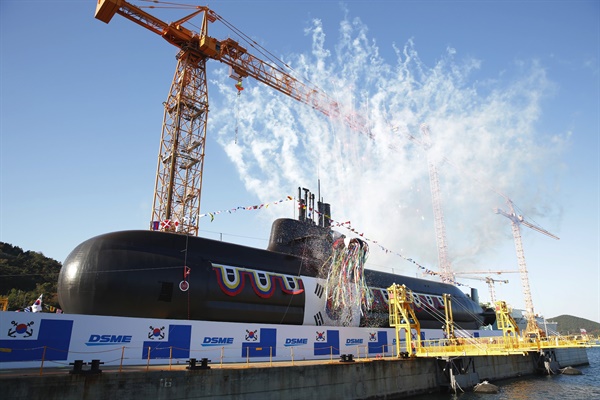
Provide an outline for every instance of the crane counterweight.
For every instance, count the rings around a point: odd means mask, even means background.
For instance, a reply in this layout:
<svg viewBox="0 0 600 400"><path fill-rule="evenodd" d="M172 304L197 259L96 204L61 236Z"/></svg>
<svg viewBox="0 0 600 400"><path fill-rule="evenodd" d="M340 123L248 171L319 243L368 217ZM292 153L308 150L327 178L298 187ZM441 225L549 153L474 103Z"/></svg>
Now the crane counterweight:
<svg viewBox="0 0 600 400"><path fill-rule="evenodd" d="M109 23L121 6L123 0L98 0L96 7L95 18L105 23Z"/></svg>

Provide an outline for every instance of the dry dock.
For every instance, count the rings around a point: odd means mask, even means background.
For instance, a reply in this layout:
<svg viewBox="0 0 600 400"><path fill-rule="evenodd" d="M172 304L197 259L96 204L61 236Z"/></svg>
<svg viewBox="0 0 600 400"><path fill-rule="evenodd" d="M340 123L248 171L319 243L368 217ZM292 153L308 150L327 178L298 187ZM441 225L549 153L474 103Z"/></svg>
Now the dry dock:
<svg viewBox="0 0 600 400"><path fill-rule="evenodd" d="M398 399L447 389L450 385L449 374L450 370L462 388L470 387L483 380L494 382L504 379L530 375L538 373L540 354L534 352L521 355L460 357L449 361L439 358L399 358L391 357L366 359L344 362L342 360L262 363L209 364L210 369L187 370L185 365L137 366L99 368L103 372L91 373L85 368L83 374L72 374L68 368L0 370L0 391L10 400L43 398L47 400L91 399L114 399L118 398L137 399L282 399ZM552 360L553 368L588 364L586 348L546 349L544 356Z"/></svg>

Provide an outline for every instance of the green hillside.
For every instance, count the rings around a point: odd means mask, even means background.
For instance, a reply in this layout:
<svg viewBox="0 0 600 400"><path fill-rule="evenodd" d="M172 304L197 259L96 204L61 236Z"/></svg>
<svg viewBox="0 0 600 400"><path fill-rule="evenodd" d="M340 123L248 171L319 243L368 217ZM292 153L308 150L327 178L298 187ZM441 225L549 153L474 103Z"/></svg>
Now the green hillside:
<svg viewBox="0 0 600 400"><path fill-rule="evenodd" d="M548 319L548 321L558 322L558 329L559 333L564 335L571 334L579 334L581 328L586 329L587 333L595 336L600 335L600 323L596 322L590 320L569 315L561 315L556 317Z"/></svg>
<svg viewBox="0 0 600 400"><path fill-rule="evenodd" d="M57 290L57 283L59 272L62 266L60 262L45 256L41 252L25 251L19 247L0 241L0 296L7 296L9 301L8 310L16 310L31 306L38 297L43 294L44 311L51 311L50 307L58 307Z"/></svg>

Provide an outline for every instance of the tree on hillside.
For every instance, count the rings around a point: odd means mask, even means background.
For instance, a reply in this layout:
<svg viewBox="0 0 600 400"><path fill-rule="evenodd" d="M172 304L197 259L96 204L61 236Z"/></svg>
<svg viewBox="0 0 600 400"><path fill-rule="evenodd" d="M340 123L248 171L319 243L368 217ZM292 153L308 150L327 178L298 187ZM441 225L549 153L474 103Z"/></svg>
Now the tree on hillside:
<svg viewBox="0 0 600 400"><path fill-rule="evenodd" d="M45 306L59 307L57 296L57 283L60 270L62 266L60 262L44 256L41 252L25 251L19 247L0 241L0 295L9 297L9 310L22 309L33 304L40 294L44 294L43 302Z"/></svg>
<svg viewBox="0 0 600 400"><path fill-rule="evenodd" d="M593 335L595 336L600 335L600 323L577 317L570 315L563 315L548 319L558 323L558 329L561 335L577 335L580 333L580 329L585 329L589 335Z"/></svg>

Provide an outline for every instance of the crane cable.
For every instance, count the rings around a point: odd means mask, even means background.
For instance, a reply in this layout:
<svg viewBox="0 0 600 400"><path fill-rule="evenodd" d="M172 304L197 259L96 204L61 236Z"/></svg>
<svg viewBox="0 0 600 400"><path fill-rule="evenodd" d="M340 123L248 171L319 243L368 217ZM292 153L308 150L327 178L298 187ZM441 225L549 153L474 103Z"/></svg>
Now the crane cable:
<svg viewBox="0 0 600 400"><path fill-rule="evenodd" d="M238 91L234 107L235 111L235 138L234 143L237 144L237 141L239 124L240 104L239 106L240 101L240 97L241 93L244 89L242 84L242 80L240 79L236 84L235 86Z"/></svg>
<svg viewBox="0 0 600 400"><path fill-rule="evenodd" d="M480 345L475 338L472 338L468 330L464 328L458 323L454 320L454 331L457 338L462 338L466 343L477 346L481 346ZM443 324L446 324L445 314L427 304L422 304L422 311L431 316L435 320ZM475 314L466 307L461 307L470 315L474 317L478 318L479 316Z"/></svg>
<svg viewBox="0 0 600 400"><path fill-rule="evenodd" d="M237 140L239 124L239 102L240 92L238 92L235 103L235 133L234 144L237 144Z"/></svg>
<svg viewBox="0 0 600 400"><path fill-rule="evenodd" d="M160 8L167 9L165 8L174 9L198 9L198 6L187 4L167 2L155 0L139 0L139 1L147 3L151 3L160 4L162 5L154 6L138 6L138 8L144 8L155 9Z"/></svg>
<svg viewBox="0 0 600 400"><path fill-rule="evenodd" d="M269 66L280 73L288 75L287 71L296 73L295 69L260 44L217 13L212 9L210 9L212 15L224 25L227 28L260 54L270 62ZM166 8L173 9L177 8L182 9L198 9L198 6L194 6L186 4L158 1L159 0L139 0L141 1L150 3L163 4L159 6L143 6L139 8L149 8L153 9L160 8ZM307 86L312 86L313 90L324 93L322 89L305 76L302 80L297 81L302 82ZM201 31L201 28L190 21L185 22Z"/></svg>

